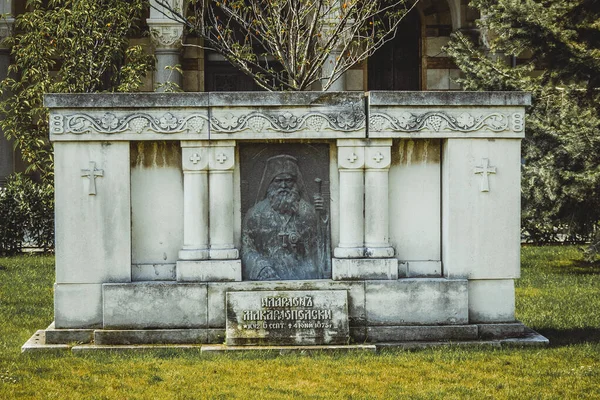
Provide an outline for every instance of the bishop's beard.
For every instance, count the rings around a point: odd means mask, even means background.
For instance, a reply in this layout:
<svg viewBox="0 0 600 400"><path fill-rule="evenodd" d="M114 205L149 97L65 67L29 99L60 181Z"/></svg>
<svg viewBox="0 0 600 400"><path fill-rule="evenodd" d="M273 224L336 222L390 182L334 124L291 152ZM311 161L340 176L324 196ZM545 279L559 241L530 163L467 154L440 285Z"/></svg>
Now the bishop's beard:
<svg viewBox="0 0 600 400"><path fill-rule="evenodd" d="M282 214L286 214L290 215L295 213L298 211L300 196L299 190L295 187L290 189L278 188L269 188L267 195L271 205L272 209Z"/></svg>

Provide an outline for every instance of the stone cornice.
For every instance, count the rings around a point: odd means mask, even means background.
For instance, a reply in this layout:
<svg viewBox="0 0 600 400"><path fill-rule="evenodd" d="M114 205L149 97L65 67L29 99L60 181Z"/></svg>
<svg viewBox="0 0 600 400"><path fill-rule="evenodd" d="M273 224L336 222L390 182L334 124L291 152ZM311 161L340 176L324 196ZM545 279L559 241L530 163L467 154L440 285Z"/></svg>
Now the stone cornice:
<svg viewBox="0 0 600 400"><path fill-rule="evenodd" d="M524 134L524 104L530 100L523 94L477 93L479 97L464 93L433 94L429 105L424 104L429 92L419 92L414 99L404 94L390 94L383 102L371 93L367 96L359 92L324 93L320 92L278 93L247 92L243 93L121 94L85 94L63 95L52 94L45 97L45 104L51 110L50 125L51 139L56 141L109 140L262 140L299 139L422 138L477 137L502 138L522 138ZM449 95L455 99L447 99L449 104L436 104ZM404 104L403 97L418 104ZM466 104L457 104L461 96ZM477 98L483 103L478 105Z"/></svg>

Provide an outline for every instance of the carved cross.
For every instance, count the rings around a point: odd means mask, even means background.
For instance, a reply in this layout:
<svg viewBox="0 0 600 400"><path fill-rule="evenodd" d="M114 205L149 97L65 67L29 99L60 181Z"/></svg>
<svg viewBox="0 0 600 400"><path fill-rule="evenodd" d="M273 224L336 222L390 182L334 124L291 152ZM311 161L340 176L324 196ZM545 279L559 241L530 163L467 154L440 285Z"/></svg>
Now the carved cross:
<svg viewBox="0 0 600 400"><path fill-rule="evenodd" d="M96 195L96 185L95 181L96 177L103 177L103 170L99 169L96 169L96 165L94 161L89 161L89 169L81 169L82 177L87 177L89 180L89 195Z"/></svg>
<svg viewBox="0 0 600 400"><path fill-rule="evenodd" d="M201 159L200 155L197 153L195 153L191 155L189 159L193 164L197 164Z"/></svg>
<svg viewBox="0 0 600 400"><path fill-rule="evenodd" d="M358 158L358 156L353 152L348 158L348 160L350 163L354 163Z"/></svg>
<svg viewBox="0 0 600 400"><path fill-rule="evenodd" d="M227 156L223 153L219 153L216 157L216 160L221 164L222 164L227 160Z"/></svg>
<svg viewBox="0 0 600 400"><path fill-rule="evenodd" d="M489 164L489 159L483 157L482 162L482 166L476 166L474 172L475 174L479 174L482 176L481 181L481 192L490 192L489 185L489 174L496 174L496 167L491 167Z"/></svg>
<svg viewBox="0 0 600 400"><path fill-rule="evenodd" d="M381 154L383 153L379 152L372 158L378 163L380 163L385 157Z"/></svg>

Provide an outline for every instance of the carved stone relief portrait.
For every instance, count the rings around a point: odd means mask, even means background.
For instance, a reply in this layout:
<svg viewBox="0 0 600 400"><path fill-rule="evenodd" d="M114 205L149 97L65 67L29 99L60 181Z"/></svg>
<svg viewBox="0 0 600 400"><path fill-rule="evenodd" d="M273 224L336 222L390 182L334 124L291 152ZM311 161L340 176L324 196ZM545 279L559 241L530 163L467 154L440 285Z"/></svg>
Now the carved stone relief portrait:
<svg viewBox="0 0 600 400"><path fill-rule="evenodd" d="M242 260L243 276L245 280L294 280L325 279L331 277L331 260L329 218L329 144L289 144L283 145L247 144L240 147L242 206Z"/></svg>

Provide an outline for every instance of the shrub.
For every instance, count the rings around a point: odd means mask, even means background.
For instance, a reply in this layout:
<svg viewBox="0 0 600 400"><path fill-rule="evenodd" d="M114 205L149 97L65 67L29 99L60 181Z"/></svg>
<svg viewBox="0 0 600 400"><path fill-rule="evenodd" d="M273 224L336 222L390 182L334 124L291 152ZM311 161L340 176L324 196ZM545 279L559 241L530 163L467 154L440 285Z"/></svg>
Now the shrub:
<svg viewBox="0 0 600 400"><path fill-rule="evenodd" d="M46 251L54 247L54 210L53 201L54 191L51 185L36 183L28 177L21 174L13 174L9 178L5 187L0 189L0 240L0 254L13 254L19 252L24 247L38 247Z"/></svg>

